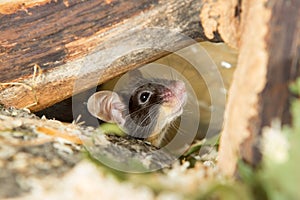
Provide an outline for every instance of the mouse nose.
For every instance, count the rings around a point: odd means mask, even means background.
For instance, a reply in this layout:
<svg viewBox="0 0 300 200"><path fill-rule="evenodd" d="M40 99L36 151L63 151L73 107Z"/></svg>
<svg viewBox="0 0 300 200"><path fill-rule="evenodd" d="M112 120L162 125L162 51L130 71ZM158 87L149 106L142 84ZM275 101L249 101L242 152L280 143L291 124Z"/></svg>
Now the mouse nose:
<svg viewBox="0 0 300 200"><path fill-rule="evenodd" d="M173 89L175 96L179 99L181 103L185 103L186 99L186 90L185 83L182 81L178 80L178 81L173 82Z"/></svg>
<svg viewBox="0 0 300 200"><path fill-rule="evenodd" d="M178 91L182 93L186 91L185 84L183 81L176 81L175 85L175 89L176 87Z"/></svg>
<svg viewBox="0 0 300 200"><path fill-rule="evenodd" d="M185 83L182 81L175 81L173 84L174 90L176 94L180 96L186 92L186 90Z"/></svg>

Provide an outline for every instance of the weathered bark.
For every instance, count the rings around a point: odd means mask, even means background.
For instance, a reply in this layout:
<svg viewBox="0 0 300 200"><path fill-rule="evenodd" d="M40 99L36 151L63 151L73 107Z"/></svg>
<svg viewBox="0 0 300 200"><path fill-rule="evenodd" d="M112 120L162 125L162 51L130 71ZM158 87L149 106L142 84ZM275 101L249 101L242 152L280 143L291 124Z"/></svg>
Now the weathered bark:
<svg viewBox="0 0 300 200"><path fill-rule="evenodd" d="M217 0L204 0L203 3L200 14L201 23L203 27L205 35L210 39L214 39L216 34L220 36L222 40L232 47L238 48L239 44L239 29L241 10L241 0L229 0L225 1Z"/></svg>
<svg viewBox="0 0 300 200"><path fill-rule="evenodd" d="M288 1L282 0L245 0L242 1L240 30L241 35L239 53L238 64L229 94L228 104L225 113L225 122L224 129L222 133L219 160L219 164L221 168L225 173L230 175L234 173L236 167L237 159L241 158L250 163L255 165L259 162L261 157L258 144L262 133L262 128L269 125L273 119L277 118L281 120L282 124L290 123L289 107L291 94L289 93L288 84L300 75L300 66L299 62L300 52L300 2L297 0Z"/></svg>
<svg viewBox="0 0 300 200"><path fill-rule="evenodd" d="M74 80L86 78L78 92L94 86L105 81L130 69L156 59L166 54L165 47L171 50L175 50L190 44L192 40L179 39L174 35L174 31L198 40L209 40L203 33L203 30L199 22L199 9L202 5L201 1L191 0L154 0L148 1L144 0L126 1L120 0L98 1L94 0L84 1L59 1L39 0L26 2L21 0L11 3L0 4L0 49L1 70L0 79L2 85L0 89L1 103L18 107L30 106L30 110L37 111L69 97L73 94ZM118 50L127 46L133 46L143 42L153 48L141 48L123 58L116 59L112 64L110 58L117 57ZM158 27L172 31L167 34L163 33L145 35L145 29ZM100 77L98 82L88 82L89 75L95 71L99 72ZM91 70L84 73L80 69L94 64L98 62ZM39 73L34 73L34 67L40 66ZM215 35L211 40L222 41ZM94 56L87 58L92 52Z"/></svg>

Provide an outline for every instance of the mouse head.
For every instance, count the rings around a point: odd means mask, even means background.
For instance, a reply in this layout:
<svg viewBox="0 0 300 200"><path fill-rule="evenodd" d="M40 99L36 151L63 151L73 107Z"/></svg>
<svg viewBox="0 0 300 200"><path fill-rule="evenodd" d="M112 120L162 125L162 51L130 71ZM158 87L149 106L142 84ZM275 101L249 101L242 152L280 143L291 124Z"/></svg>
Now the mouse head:
<svg viewBox="0 0 300 200"><path fill-rule="evenodd" d="M159 134L170 123L180 115L182 114L184 103L185 105L187 94L186 96L185 84L181 81L161 79L152 79L154 80L142 79L139 77L137 82L134 84L130 83L120 91L113 92L111 91L101 91L94 94L89 98L87 106L90 113L94 116L106 122L116 123L129 135L140 138L147 138L155 134Z"/></svg>

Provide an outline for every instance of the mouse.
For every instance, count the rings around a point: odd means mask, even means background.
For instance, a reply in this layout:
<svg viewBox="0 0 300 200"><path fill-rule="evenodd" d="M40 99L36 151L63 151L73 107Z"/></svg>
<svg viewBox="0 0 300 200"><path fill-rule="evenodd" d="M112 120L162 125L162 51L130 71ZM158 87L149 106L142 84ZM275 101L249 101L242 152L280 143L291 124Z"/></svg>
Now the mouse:
<svg viewBox="0 0 300 200"><path fill-rule="evenodd" d="M119 88L112 91L107 90L99 91L90 96L87 102L87 108L91 115L103 121L110 123L116 123L126 134L139 139L144 139L151 143L153 146L162 147L163 141L166 136L167 130L174 121L182 115L187 99L187 94L185 84L182 80L172 80L161 78L145 78L139 70L134 70L129 73L128 81L124 84L122 84Z"/></svg>

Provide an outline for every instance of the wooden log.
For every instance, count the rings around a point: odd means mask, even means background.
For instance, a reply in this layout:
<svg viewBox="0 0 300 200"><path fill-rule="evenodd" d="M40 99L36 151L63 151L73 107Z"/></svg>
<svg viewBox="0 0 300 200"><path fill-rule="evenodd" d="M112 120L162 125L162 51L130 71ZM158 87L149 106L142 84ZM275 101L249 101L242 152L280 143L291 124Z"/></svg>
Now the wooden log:
<svg viewBox="0 0 300 200"><path fill-rule="evenodd" d="M290 123L290 119L289 109L291 97L288 86L300 73L300 1L296 0L287 1L283 0L246 0L242 1L241 14L241 22L240 27L241 35L238 64L229 94L228 104L225 113L225 121L221 139L219 161L220 168L227 174L231 175L235 172L237 161L240 158L255 166L260 161L261 157L259 146L260 137L264 126L269 126L272 120L276 118L280 119L282 124Z"/></svg>
<svg viewBox="0 0 300 200"><path fill-rule="evenodd" d="M214 39L216 34L225 42L229 45L234 48L238 48L239 46L240 29L239 24L240 26L241 4L241 0L230 0L226 1L216 0L204 0L201 9L200 15L200 19L205 35L210 39Z"/></svg>
<svg viewBox="0 0 300 200"><path fill-rule="evenodd" d="M72 95L75 80L87 77L95 71L99 72L99 81L91 83L86 80L77 92L90 88L128 70L156 59L168 53L162 49L166 46L173 51L190 44L192 40L179 39L174 35L174 31L198 40L222 41L216 32L215 37L209 39L203 34L203 30L199 21L199 9L202 5L201 1L191 0L136 0L132 1L116 0L99 1L95 0L83 1L77 0L73 1L61 0L55 1L45 0L25 1L19 0L11 3L0 3L0 71L0 80L1 84L0 93L0 102L6 105L19 107L28 107L33 111L37 111L54 104ZM123 58L116 59L112 64L109 58L115 57L119 47L131 45L133 46L144 42L153 48L143 48L130 53ZM172 31L168 33L145 35L145 29L158 27ZM79 70L89 65L94 65L96 61L97 64L84 73Z"/></svg>

